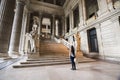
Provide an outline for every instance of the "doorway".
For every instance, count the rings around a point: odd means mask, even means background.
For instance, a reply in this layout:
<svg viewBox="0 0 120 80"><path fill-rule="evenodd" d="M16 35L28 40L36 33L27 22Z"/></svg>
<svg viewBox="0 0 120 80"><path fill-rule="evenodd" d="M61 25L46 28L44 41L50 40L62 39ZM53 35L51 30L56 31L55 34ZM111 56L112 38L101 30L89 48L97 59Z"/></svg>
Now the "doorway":
<svg viewBox="0 0 120 80"><path fill-rule="evenodd" d="M98 47L98 43L97 39L96 30L97 29L93 28L89 30L88 31L88 38L89 50L91 52L99 52Z"/></svg>

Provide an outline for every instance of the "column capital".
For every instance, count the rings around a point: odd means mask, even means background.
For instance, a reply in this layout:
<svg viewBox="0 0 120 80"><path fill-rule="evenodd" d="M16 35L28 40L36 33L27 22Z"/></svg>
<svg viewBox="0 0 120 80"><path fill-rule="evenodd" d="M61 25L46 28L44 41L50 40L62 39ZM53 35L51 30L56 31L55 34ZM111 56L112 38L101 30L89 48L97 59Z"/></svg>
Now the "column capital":
<svg viewBox="0 0 120 80"><path fill-rule="evenodd" d="M20 4L25 5L26 3L26 1L24 0L16 0L17 3L22 3Z"/></svg>

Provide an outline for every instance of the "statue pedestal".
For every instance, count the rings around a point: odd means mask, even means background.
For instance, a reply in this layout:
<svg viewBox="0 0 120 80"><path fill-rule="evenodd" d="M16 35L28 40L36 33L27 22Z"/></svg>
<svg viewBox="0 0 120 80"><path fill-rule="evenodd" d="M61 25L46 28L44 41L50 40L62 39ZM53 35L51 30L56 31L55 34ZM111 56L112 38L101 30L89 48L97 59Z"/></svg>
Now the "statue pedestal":
<svg viewBox="0 0 120 80"><path fill-rule="evenodd" d="M78 57L82 57L83 55L82 51L78 50L80 51L77 51L76 56Z"/></svg>

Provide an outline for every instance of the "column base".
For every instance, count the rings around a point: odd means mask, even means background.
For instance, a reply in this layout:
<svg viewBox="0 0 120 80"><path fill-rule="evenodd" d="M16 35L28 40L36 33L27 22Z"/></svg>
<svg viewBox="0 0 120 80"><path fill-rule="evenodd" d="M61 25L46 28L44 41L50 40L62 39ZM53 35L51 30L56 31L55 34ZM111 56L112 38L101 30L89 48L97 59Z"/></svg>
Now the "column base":
<svg viewBox="0 0 120 80"><path fill-rule="evenodd" d="M10 51L8 51L8 53L9 57L13 58L17 58L21 56L22 55L18 53L20 52Z"/></svg>
<svg viewBox="0 0 120 80"><path fill-rule="evenodd" d="M7 57L9 57L8 53L0 53L0 58Z"/></svg>
<svg viewBox="0 0 120 80"><path fill-rule="evenodd" d="M7 54L9 53L0 53L0 61L3 61L3 63L5 59L6 60L13 59Z"/></svg>

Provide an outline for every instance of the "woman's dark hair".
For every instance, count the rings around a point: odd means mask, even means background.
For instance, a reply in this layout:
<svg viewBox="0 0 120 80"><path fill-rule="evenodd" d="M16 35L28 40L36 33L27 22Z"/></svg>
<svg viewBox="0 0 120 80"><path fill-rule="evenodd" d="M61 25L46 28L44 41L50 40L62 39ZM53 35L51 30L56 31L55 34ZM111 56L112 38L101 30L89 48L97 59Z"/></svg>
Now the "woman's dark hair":
<svg viewBox="0 0 120 80"><path fill-rule="evenodd" d="M74 35L73 37L73 41L75 41Z"/></svg>
<svg viewBox="0 0 120 80"><path fill-rule="evenodd" d="M75 54L75 50L72 44L71 48L71 52L73 53L74 56Z"/></svg>

